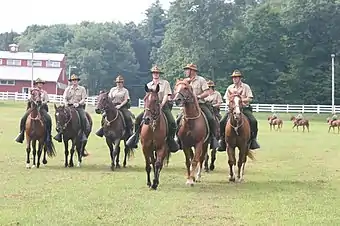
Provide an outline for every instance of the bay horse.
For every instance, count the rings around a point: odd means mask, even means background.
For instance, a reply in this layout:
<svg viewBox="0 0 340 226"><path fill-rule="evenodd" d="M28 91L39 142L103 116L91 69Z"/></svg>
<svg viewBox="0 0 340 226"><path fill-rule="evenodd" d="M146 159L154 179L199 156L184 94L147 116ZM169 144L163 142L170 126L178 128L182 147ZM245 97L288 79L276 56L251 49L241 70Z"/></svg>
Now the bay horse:
<svg viewBox="0 0 340 226"><path fill-rule="evenodd" d="M109 151L111 159L111 169L113 172L115 168L120 168L119 160L120 150L120 141L123 140L125 148L124 147L125 153L123 167L125 168L127 163L127 159L131 153L131 149L127 147L126 142L129 137L126 131L126 127L122 113L120 112L112 102L111 98L109 96L109 92L101 92L98 97L97 104L95 112L102 115L102 124L105 138L107 146L109 147Z"/></svg>
<svg viewBox="0 0 340 226"><path fill-rule="evenodd" d="M73 156L76 149L77 153L78 159L77 167L80 167L82 162L82 158L87 156L85 153L87 141L81 142L80 136L81 134L81 125L80 118L76 110L73 106L68 106L62 105L58 106L54 104L55 111L56 129L57 131L62 133L62 139L64 143L65 162L64 165L66 167L74 167ZM84 132L87 138L91 132L93 123L91 116L86 112L87 119L89 123L89 128ZM69 153L69 143L70 139L72 143L70 150L70 159L68 159Z"/></svg>
<svg viewBox="0 0 340 226"><path fill-rule="evenodd" d="M168 133L167 130L167 120L164 113L162 112L159 98L158 95L160 88L159 83L155 89L149 89L147 85L145 85L145 90L146 94L144 98L144 105L143 124L142 124L140 137L141 141L142 149L145 159L145 168L147 176L147 185L152 189L156 190L159 184L160 173L164 164L164 160L166 157L169 158L169 149L166 141ZM154 178L152 184L151 183L150 173L151 171L151 164L154 172Z"/></svg>
<svg viewBox="0 0 340 226"><path fill-rule="evenodd" d="M249 122L245 115L242 112L242 99L240 93L236 92L229 91L229 105L228 103L229 110L229 114L225 129L225 140L227 145L228 163L230 171L229 182L240 182L244 180L244 176L245 166L247 160L247 156L253 160L255 159L251 150L249 149L250 145L251 131ZM235 179L236 171L236 159L235 152L236 146L239 150L239 155L237 164L238 168L237 176L237 180Z"/></svg>
<svg viewBox="0 0 340 226"><path fill-rule="evenodd" d="M47 164L46 153L49 157L53 157L57 154L53 143L51 140L51 145L47 145L45 141L46 141L46 132L45 125L43 117L40 112L40 109L42 105L41 92L39 89L32 89L30 92L31 96L30 103L30 113L26 121L26 126L25 124L26 132L26 151L27 155L26 164L26 168L30 169L30 159L31 145L33 150L33 163L32 167L40 168L40 160L42 152L42 149L44 149L43 164ZM38 141L38 155L36 160L37 147L36 145Z"/></svg>
<svg viewBox="0 0 340 226"><path fill-rule="evenodd" d="M338 129L338 133L340 133L340 121L339 119L335 120L332 121L331 118L327 118L327 122L329 125L328 133L329 133L331 128L333 129L333 133L336 131L334 130L336 126Z"/></svg>
<svg viewBox="0 0 340 226"><path fill-rule="evenodd" d="M184 152L186 160L187 175L187 179L186 184L193 186L195 182L199 182L200 181L203 162L205 159L210 141L209 136L210 131L209 130L208 122L206 116L202 112L199 106L198 101L188 80L184 79L176 81L174 96L174 100L177 106L183 107L183 115L177 135L179 139L182 144L182 148ZM193 153L192 147L196 150Z"/></svg>
<svg viewBox="0 0 340 226"><path fill-rule="evenodd" d="M272 116L269 116L268 118L268 122L270 126L270 131L272 131L272 127L275 129L273 130L280 131L281 131L283 124L283 120L278 118L274 119L272 119ZM276 127L277 125L277 129Z"/></svg>
<svg viewBox="0 0 340 226"><path fill-rule="evenodd" d="M293 126L292 128L294 132L294 130L295 126L298 132L298 127L301 126L303 127L303 132L305 131L305 127L306 127L308 132L309 132L309 120L307 119L302 119L298 122L295 116L292 116L290 120L293 121Z"/></svg>

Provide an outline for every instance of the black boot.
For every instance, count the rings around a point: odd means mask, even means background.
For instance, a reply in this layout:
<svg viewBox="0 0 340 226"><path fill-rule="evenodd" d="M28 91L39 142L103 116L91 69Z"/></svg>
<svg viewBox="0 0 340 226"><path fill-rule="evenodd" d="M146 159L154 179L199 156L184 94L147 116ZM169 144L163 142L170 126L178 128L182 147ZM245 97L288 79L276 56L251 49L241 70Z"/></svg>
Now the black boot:
<svg viewBox="0 0 340 226"><path fill-rule="evenodd" d="M15 140L15 141L19 143L23 143L24 139L24 130L22 130L19 134Z"/></svg>
<svg viewBox="0 0 340 226"><path fill-rule="evenodd" d="M225 133L225 129L228 118L228 117L227 113L222 119L220 122L220 136L219 143L220 147L216 150L222 152L226 151Z"/></svg>
<svg viewBox="0 0 340 226"><path fill-rule="evenodd" d="M135 133L133 133L131 137L126 141L126 146L128 146L130 148L138 148L139 137L141 126L142 128L141 123L139 126L136 122L135 127Z"/></svg>
<svg viewBox="0 0 340 226"><path fill-rule="evenodd" d="M100 137L103 137L104 135L103 127L101 127L95 134Z"/></svg>
<svg viewBox="0 0 340 226"><path fill-rule="evenodd" d="M226 144L224 136L226 135L222 134L221 135L221 139L220 137L219 144L220 146L217 150L217 151L222 152L226 151Z"/></svg>
<svg viewBox="0 0 340 226"><path fill-rule="evenodd" d="M58 132L56 136L53 138L60 143L61 141L62 143L62 133L60 132Z"/></svg>
<svg viewBox="0 0 340 226"><path fill-rule="evenodd" d="M250 148L251 150L255 150L260 148L260 146L257 141L257 131L253 133L250 144Z"/></svg>
<svg viewBox="0 0 340 226"><path fill-rule="evenodd" d="M220 148L220 145L216 138L216 137L212 132L211 137L211 141L210 146L211 144L211 149L216 149Z"/></svg>

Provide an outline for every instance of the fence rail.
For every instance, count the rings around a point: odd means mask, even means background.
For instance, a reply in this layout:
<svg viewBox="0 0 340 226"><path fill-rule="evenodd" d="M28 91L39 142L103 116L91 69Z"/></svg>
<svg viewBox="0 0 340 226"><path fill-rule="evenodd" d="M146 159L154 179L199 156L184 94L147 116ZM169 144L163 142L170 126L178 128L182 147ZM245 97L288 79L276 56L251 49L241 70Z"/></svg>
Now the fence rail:
<svg viewBox="0 0 340 226"><path fill-rule="evenodd" d="M323 113L332 113L332 106L330 105L300 105L278 104L251 104L254 112L268 112L295 113L299 112L306 113L314 113L318 114ZM144 106L144 101L140 98L138 102L138 108L143 108ZM222 110L227 111L228 107L224 102L221 107ZM334 106L335 112L340 112L340 106ZM173 107L175 109L179 109L178 105Z"/></svg>

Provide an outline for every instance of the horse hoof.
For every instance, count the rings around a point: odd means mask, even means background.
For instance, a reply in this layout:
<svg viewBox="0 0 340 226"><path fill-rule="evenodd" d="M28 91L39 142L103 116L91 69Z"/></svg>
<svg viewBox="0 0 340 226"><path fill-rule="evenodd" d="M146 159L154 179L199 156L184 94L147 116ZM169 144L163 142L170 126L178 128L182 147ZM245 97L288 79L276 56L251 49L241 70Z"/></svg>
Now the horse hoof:
<svg viewBox="0 0 340 226"><path fill-rule="evenodd" d="M35 168L36 166L37 165L32 165L32 168Z"/></svg>
<svg viewBox="0 0 340 226"><path fill-rule="evenodd" d="M32 168L30 166L30 164L26 164L26 168L28 169Z"/></svg>
<svg viewBox="0 0 340 226"><path fill-rule="evenodd" d="M110 167L112 171L115 171L115 166L114 165L110 165L112 166Z"/></svg>
<svg viewBox="0 0 340 226"><path fill-rule="evenodd" d="M47 164L47 160L45 158L42 163L45 165Z"/></svg>
<svg viewBox="0 0 340 226"><path fill-rule="evenodd" d="M37 164L37 168L40 168L40 164Z"/></svg>
<svg viewBox="0 0 340 226"><path fill-rule="evenodd" d="M81 163L79 161L77 164L78 169L80 166L81 168Z"/></svg>
<svg viewBox="0 0 340 226"><path fill-rule="evenodd" d="M74 167L74 165L75 164L71 163L69 165L70 168Z"/></svg>
<svg viewBox="0 0 340 226"><path fill-rule="evenodd" d="M214 171L215 166L214 165L210 165L210 171Z"/></svg>
<svg viewBox="0 0 340 226"><path fill-rule="evenodd" d="M117 169L120 169L121 167L118 163L116 166Z"/></svg>
<svg viewBox="0 0 340 226"><path fill-rule="evenodd" d="M157 190L158 185L154 184L152 185L151 185L150 189L153 190Z"/></svg>
<svg viewBox="0 0 340 226"><path fill-rule="evenodd" d="M186 185L193 187L194 185L194 181L192 179L188 179L186 183Z"/></svg>
<svg viewBox="0 0 340 226"><path fill-rule="evenodd" d="M231 178L229 178L229 182L235 182L235 178L233 177Z"/></svg>

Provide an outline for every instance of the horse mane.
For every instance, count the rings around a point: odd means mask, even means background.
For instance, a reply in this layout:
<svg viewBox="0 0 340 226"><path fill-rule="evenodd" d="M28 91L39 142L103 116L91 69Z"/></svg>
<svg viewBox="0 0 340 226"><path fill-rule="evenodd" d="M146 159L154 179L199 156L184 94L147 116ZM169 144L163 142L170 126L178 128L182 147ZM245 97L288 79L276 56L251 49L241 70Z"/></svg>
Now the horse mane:
<svg viewBox="0 0 340 226"><path fill-rule="evenodd" d="M190 93L193 97L195 106L199 109L200 109L199 106L197 97L194 95L192 86L190 85L191 81L189 78L180 78L176 80L175 87L177 87L177 86L182 84L187 86L190 89L188 89Z"/></svg>

